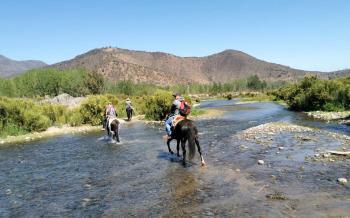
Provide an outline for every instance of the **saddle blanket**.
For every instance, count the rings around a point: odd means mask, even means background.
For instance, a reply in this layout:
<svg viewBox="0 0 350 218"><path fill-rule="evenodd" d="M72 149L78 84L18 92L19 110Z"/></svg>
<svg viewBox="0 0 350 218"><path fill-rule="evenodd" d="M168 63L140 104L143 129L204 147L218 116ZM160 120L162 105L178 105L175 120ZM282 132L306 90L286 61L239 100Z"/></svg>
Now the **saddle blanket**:
<svg viewBox="0 0 350 218"><path fill-rule="evenodd" d="M183 120L186 119L186 118L180 115L176 115L173 120L172 122L172 126L175 128L178 123Z"/></svg>

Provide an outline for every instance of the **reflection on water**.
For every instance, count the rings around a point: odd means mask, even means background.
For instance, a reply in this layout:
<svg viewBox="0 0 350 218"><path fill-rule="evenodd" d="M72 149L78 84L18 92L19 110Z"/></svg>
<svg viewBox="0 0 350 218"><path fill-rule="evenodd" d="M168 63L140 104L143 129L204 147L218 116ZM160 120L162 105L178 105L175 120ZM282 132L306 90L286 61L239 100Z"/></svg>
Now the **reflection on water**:
<svg viewBox="0 0 350 218"><path fill-rule="evenodd" d="M162 139L164 127L154 127L138 123L127 123L121 127L121 144L110 144L103 140L103 133L98 132L84 135L67 135L35 142L0 148L0 217L76 216L93 217L106 216L122 217L129 216L182 216L274 216L325 215L329 214L342 215L350 213L343 196L349 196L349 188L337 186L333 177L348 175L349 162L327 165L304 162L305 154L310 154L319 146L340 146L325 136L323 145L316 145L311 141L296 144L296 135L286 133L276 140L285 144L285 150L283 155L276 156L276 147L264 147L253 145L246 151L242 151L238 148L243 142L231 140L233 135L242 130L264 123L276 121L284 121L349 134L349 127L332 123L328 124L307 119L302 114L290 112L279 105L271 103L238 104L234 101L209 101L201 103L203 108L216 108L226 112L222 118L196 121L200 132L200 140L208 167L201 168L198 154L195 158L191 167L183 168L180 159L167 153L165 143ZM264 196L274 191L282 191L288 195L290 199L285 201L270 201ZM268 163L264 166L257 166L256 159L265 159ZM298 170L303 165L304 171Z"/></svg>

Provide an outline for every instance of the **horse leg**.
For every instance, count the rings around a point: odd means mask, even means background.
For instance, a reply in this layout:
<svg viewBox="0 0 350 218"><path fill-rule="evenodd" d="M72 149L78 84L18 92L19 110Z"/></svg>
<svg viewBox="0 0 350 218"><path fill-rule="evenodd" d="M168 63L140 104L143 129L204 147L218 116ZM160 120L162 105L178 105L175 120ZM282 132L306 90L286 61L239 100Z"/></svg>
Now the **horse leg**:
<svg viewBox="0 0 350 218"><path fill-rule="evenodd" d="M186 139L182 139L181 141L181 145L183 153L183 166L186 167L186 148L185 150Z"/></svg>
<svg viewBox="0 0 350 218"><path fill-rule="evenodd" d="M111 133L109 129L108 124L106 126L107 136L110 137L111 137Z"/></svg>
<svg viewBox="0 0 350 218"><path fill-rule="evenodd" d="M168 147L169 153L174 154L170 147L170 143L172 139L168 139L167 141L167 145Z"/></svg>
<svg viewBox="0 0 350 218"><path fill-rule="evenodd" d="M115 131L115 134L114 134L117 142L120 142L119 136L119 132L118 127Z"/></svg>
<svg viewBox="0 0 350 218"><path fill-rule="evenodd" d="M201 165L204 166L205 164L204 158L203 158L202 154L201 149L198 138L196 136L195 141L195 142L197 146L198 151L200 155L201 161Z"/></svg>
<svg viewBox="0 0 350 218"><path fill-rule="evenodd" d="M177 140L177 156L180 157L179 150L180 144L180 140Z"/></svg>

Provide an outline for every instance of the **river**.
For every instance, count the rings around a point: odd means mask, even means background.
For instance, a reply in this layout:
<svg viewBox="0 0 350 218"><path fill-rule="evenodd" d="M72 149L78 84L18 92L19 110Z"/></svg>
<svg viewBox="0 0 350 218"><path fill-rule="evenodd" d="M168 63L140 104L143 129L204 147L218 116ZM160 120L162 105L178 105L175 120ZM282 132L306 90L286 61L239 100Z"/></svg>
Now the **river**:
<svg viewBox="0 0 350 218"><path fill-rule="evenodd" d="M196 120L201 144L207 166L201 168L198 153L188 168L183 167L179 158L169 154L162 137L165 133L163 127L136 122L124 123L121 128L121 144L110 144L103 140L104 132L98 132L76 135L67 135L20 144L0 147L0 217L125 217L129 216L146 217L187 217L194 216L273 217L348 216L350 212L350 186L338 184L336 180L340 177L350 178L350 159L329 163L305 160L306 155L313 155L317 149L334 148L347 145L322 134L307 133L309 138L314 136L315 140L299 140L298 135L286 132L270 139L272 146L263 146L239 140L235 136L243 130L266 123L279 121L317 128L324 131L350 135L350 126L333 123L327 123L311 120L302 114L289 111L275 103L259 103L237 104L237 100L230 101L216 100L201 103L201 108L213 108L224 111L224 115L217 118ZM257 165L258 158L266 161L264 165ZM283 146L284 150L277 153L276 146ZM241 150L242 143L249 149ZM175 141L171 145L175 151Z"/></svg>

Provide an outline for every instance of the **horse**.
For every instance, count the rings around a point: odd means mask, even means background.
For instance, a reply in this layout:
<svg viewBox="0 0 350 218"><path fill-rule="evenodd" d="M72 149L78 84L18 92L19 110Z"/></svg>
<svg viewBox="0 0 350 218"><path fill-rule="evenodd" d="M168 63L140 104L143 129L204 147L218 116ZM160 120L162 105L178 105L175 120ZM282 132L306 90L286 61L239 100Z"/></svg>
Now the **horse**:
<svg viewBox="0 0 350 218"><path fill-rule="evenodd" d="M183 153L183 159L182 163L185 168L186 166L186 150L185 146L187 141L188 141L189 149L189 159L193 159L193 158L195 154L195 146L197 146L198 152L200 155L201 161L201 165L204 166L205 164L204 158L203 158L198 138L198 131L192 120L186 119L179 121L174 130L171 138L167 140L167 144L169 152L172 154L174 154L170 147L170 142L174 139L178 140L177 141L177 154L178 158L180 156L179 151L179 146L181 141L181 146Z"/></svg>
<svg viewBox="0 0 350 218"><path fill-rule="evenodd" d="M127 107L126 109L127 117L128 121L130 121L132 117L133 113L133 109L131 107Z"/></svg>
<svg viewBox="0 0 350 218"><path fill-rule="evenodd" d="M117 142L120 142L119 135L119 128L120 122L115 118L110 118L114 120L110 121L107 121L106 130L108 136L113 138L111 139L116 139ZM110 126L110 130L109 128Z"/></svg>

